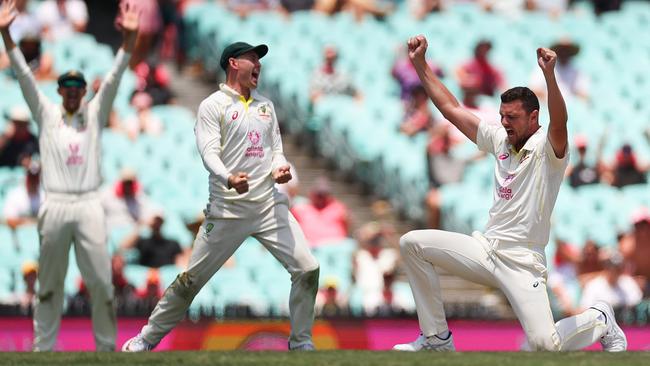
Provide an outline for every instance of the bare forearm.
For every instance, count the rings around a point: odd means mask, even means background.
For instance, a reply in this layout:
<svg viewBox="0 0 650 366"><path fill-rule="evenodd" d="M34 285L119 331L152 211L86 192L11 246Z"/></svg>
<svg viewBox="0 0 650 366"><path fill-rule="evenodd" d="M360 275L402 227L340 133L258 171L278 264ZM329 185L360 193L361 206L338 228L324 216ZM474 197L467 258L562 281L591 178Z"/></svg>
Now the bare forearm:
<svg viewBox="0 0 650 366"><path fill-rule="evenodd" d="M13 40L10 34L8 29L1 29L0 32L2 35L3 40L5 45L5 48L7 52L11 51L12 49L16 47L16 45Z"/></svg>
<svg viewBox="0 0 650 366"><path fill-rule="evenodd" d="M460 105L458 101L444 85L429 67L426 63L419 63L414 65L421 82L427 93L435 105L446 118L449 119L447 114Z"/></svg>
<svg viewBox="0 0 650 366"><path fill-rule="evenodd" d="M547 86L548 100L548 105L551 124L550 128L553 129L558 128L562 128L566 129L566 125L568 117L566 106L565 102L561 93L554 73L550 72L551 73L545 73L545 77Z"/></svg>
<svg viewBox="0 0 650 366"><path fill-rule="evenodd" d="M123 40L121 48L127 53L132 53L132 52L134 48L137 35L137 32L125 32L123 36Z"/></svg>

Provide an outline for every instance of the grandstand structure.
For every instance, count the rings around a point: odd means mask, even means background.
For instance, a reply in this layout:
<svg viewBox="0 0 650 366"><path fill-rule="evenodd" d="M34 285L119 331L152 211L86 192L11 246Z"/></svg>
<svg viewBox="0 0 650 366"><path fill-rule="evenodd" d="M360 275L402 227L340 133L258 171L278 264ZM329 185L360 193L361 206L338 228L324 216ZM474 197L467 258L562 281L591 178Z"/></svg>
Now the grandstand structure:
<svg viewBox="0 0 650 366"><path fill-rule="evenodd" d="M531 72L536 68L535 49L568 36L582 46L576 62L592 79L592 102L568 98L569 135L584 134L591 142L603 141L603 160L610 161L623 143L631 143L641 160L650 161L648 130L650 123L650 104L645 100L650 92L650 3L626 0L621 11L595 17L586 4L578 3L578 9L553 20L544 14L524 13L517 19L483 12L475 4L458 4L441 13L431 14L421 21L414 21L403 6L381 21L369 17L359 24L347 13L328 16L308 11L293 13L289 18L269 12L251 14L243 20L216 2L199 2L188 7L185 14L190 58L202 62L207 70L216 72L222 47L237 40L269 44L270 52L264 59L261 86L274 102L285 131L299 137L322 156L370 188L375 196L387 198L407 220L421 221L425 214L423 200L428 188L425 150L426 136L406 137L397 130L404 113L396 82L389 75L399 47L410 36L421 33L429 36L429 55L446 71L468 58L475 42L486 37L493 42L493 60L503 68L510 85L526 85ZM164 132L160 137L140 136L136 142L108 130L103 132L103 171L105 183L114 182L124 167L135 169L147 194L165 208L165 234L188 248L193 240L184 223L200 212L207 201L207 174L196 149L193 130L194 111L180 105L156 106L152 110L164 123ZM284 316L288 314L289 280L285 269L253 239L248 239L235 254L236 267L221 269L192 302L190 316L208 315L225 316L231 304L246 305L254 316ZM580 245L590 238L606 248L616 246L618 233L629 230L631 212L640 206L650 206L650 187L640 184L619 189L600 184L573 189L565 183L561 188L554 215L552 236ZM491 202L493 162L487 159L468 167L461 183L442 186L445 229L468 233L483 228ZM68 40L43 46L54 56L56 72L79 68L91 79L106 73L114 60L110 47L96 43L92 36L79 34ZM0 299L20 290L20 266L25 260L38 258L38 235L34 227L19 228L15 233L0 224ZM365 98L360 102L345 96L326 96L315 106L309 100L309 84L312 71L320 65L323 46L330 44L338 46L340 67L352 76ZM358 244L351 239L313 250L321 265L321 281L331 276L337 277L340 291L349 292L352 315L362 315L360 296L351 280L352 255ZM0 75L0 111L6 112L14 105L24 103L16 82L6 74ZM122 80L114 108L124 117L135 113L128 101L135 86L135 76L128 70ZM0 168L0 207L9 188L24 182L23 170ZM127 280L142 288L148 268L130 263L126 268ZM66 283L66 296L77 292L79 272L72 256ZM179 271L175 266L161 267L161 286L168 286ZM129 232L116 229L108 235L112 252ZM48 97L58 101L55 81L39 85ZM460 89L451 72L442 81L458 96ZM474 148L463 144L453 152L459 156L469 156ZM484 289L466 287L469 298L480 299ZM411 294L407 283L396 283L395 291ZM550 256L554 251L553 239L547 248ZM468 286L450 279L450 286Z"/></svg>

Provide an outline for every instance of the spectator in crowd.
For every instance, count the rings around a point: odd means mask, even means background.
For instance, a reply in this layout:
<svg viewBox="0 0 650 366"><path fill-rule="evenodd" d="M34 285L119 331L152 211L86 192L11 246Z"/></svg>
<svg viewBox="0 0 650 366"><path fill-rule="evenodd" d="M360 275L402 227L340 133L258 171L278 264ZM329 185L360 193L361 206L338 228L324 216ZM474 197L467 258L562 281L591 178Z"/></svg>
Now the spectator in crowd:
<svg viewBox="0 0 650 366"><path fill-rule="evenodd" d="M111 258L112 282L115 292L116 305L119 308L134 301L135 294L135 288L127 279L124 273L125 260L120 253L115 253Z"/></svg>
<svg viewBox="0 0 650 366"><path fill-rule="evenodd" d="M423 86L419 85L412 89L410 100L406 109L404 119L400 126L400 131L408 136L413 136L420 132L425 132L432 128L434 123L433 114L428 103L429 99Z"/></svg>
<svg viewBox="0 0 650 366"><path fill-rule="evenodd" d="M634 275L644 292L645 296L650 296L650 212L646 207L642 207L634 211L632 216L633 228L630 234L626 235L621 239L620 246L621 251L624 256L631 265L631 269L630 273Z"/></svg>
<svg viewBox="0 0 650 366"><path fill-rule="evenodd" d="M316 0L313 10L331 15L341 12L347 12L351 14L356 22L362 22L366 16L373 16L379 18L386 16L392 9L392 5L381 5L375 0Z"/></svg>
<svg viewBox="0 0 650 366"><path fill-rule="evenodd" d="M481 40L475 45L474 52L474 57L463 64L455 71L460 85L466 84L473 85L478 85L478 90L480 94L485 95L492 96L497 92L505 89L506 83L505 78L500 70L489 61L488 56L493 44L487 40Z"/></svg>
<svg viewBox="0 0 650 366"><path fill-rule="evenodd" d="M152 112L151 108L153 101L152 97L147 92L135 92L131 99L131 104L136 111L136 114L124 119L124 125L127 135L131 140L135 141L140 134L146 134L152 136L158 136L162 134L163 126L162 121Z"/></svg>
<svg viewBox="0 0 650 366"><path fill-rule="evenodd" d="M647 181L646 176L647 168L640 163L631 145L625 143L616 154L615 161L609 172L608 177L604 180L611 182L612 186L620 188L628 185L639 184L645 184Z"/></svg>
<svg viewBox="0 0 650 366"><path fill-rule="evenodd" d="M174 104L174 94L171 90L170 85L171 79L169 71L165 65L161 64L152 64L154 63L148 65L148 71L146 74L144 92L148 93L152 98L152 105L161 105Z"/></svg>
<svg viewBox="0 0 650 366"><path fill-rule="evenodd" d="M562 15L567 11L569 4L572 0L525 0L524 5L525 10L530 11L536 11L543 12L547 14L552 18L556 18Z"/></svg>
<svg viewBox="0 0 650 366"><path fill-rule="evenodd" d="M594 184L598 184L600 181L602 166L599 155L595 164L589 164L586 160L586 155L588 146L586 137L582 135L577 135L574 139L574 146L576 146L578 153L578 162L574 165L569 166L566 173L569 178L569 182L572 187L575 188L585 185Z"/></svg>
<svg viewBox="0 0 650 366"><path fill-rule="evenodd" d="M574 57L579 53L581 47L569 39L564 38L552 45L551 49L556 52L557 56L556 73L558 84L563 95L570 95L588 102L590 95L590 81L588 76L577 68L573 62ZM543 75L540 70L534 70L529 81L530 87L543 102L547 96L546 87Z"/></svg>
<svg viewBox="0 0 650 366"><path fill-rule="evenodd" d="M604 301L610 304L615 308L620 307L630 307L638 305L642 299L642 292L638 285L629 275L623 274L623 267L624 263L623 256L618 252L613 252L605 262L605 269L604 273L591 280L586 284L582 295L581 306L584 310L588 308L597 301Z"/></svg>
<svg viewBox="0 0 650 366"><path fill-rule="evenodd" d="M162 20L158 0L121 0L120 7L123 8L128 3L138 8L140 13L139 24L139 30L134 49L129 64L132 70L150 55L162 30ZM118 12L118 16L115 23L121 25L121 13Z"/></svg>
<svg viewBox="0 0 650 366"><path fill-rule="evenodd" d="M37 15L30 11L29 2L28 0L16 0L15 5L17 13L16 18L10 26L9 31L12 38L16 40L20 40L27 35L31 35L40 34L42 30L42 26L39 21Z"/></svg>
<svg viewBox="0 0 650 366"><path fill-rule="evenodd" d="M581 251L580 260L577 266L577 271L579 280L582 286L598 275L603 271L603 254L601 254L601 248L592 240L588 240L584 245Z"/></svg>
<svg viewBox="0 0 650 366"><path fill-rule="evenodd" d="M338 94L353 96L358 96L357 91L353 84L351 79L345 74L337 69L336 64L338 57L337 49L333 46L326 46L324 49L324 64L313 73L311 81L310 90L311 98L313 102L317 102L319 98L325 95Z"/></svg>
<svg viewBox="0 0 650 366"><path fill-rule="evenodd" d="M408 57L407 51L405 47L401 47L399 53L400 51L401 57L397 58L391 70L392 77L397 81L400 86L400 98L407 104L411 99L413 90L417 87L422 85L416 71ZM431 60L427 60L427 63L431 70L439 77L443 77L444 75L443 71Z"/></svg>
<svg viewBox="0 0 650 366"><path fill-rule="evenodd" d="M122 249L136 249L139 254L139 259L138 264L149 267L156 268L166 265L175 264L178 257L182 254L182 250L178 242L174 240L166 238L162 232L162 227L164 220L162 213L157 213L152 217L149 227L151 231L149 235L141 235L139 231L127 238L122 244Z"/></svg>
<svg viewBox="0 0 650 366"><path fill-rule="evenodd" d="M315 303L315 311L318 316L325 317L330 317L345 316L349 315L347 304L347 300L343 294L339 290L338 285L338 281L334 276L326 278L323 286L318 291Z"/></svg>
<svg viewBox="0 0 650 366"><path fill-rule="evenodd" d="M25 315L30 315L32 314L36 293L36 284L38 269L38 264L35 262L30 260L23 263L21 267L21 271L25 287L24 292L20 294L17 302L20 308L20 312Z"/></svg>
<svg viewBox="0 0 650 366"><path fill-rule="evenodd" d="M392 304L392 299L390 287L392 282L385 284L385 278L392 279L399 258L399 254L396 249L387 247L382 229L378 223L370 222L361 227L358 234L359 248L353 257L353 278L357 287L361 291L363 308L366 315L375 315L383 304ZM386 300L386 295L390 296Z"/></svg>
<svg viewBox="0 0 650 366"><path fill-rule="evenodd" d="M162 296L162 289L160 283L160 276L158 268L150 268L147 274L147 278L145 282L144 287L137 290L137 298L140 303L140 305L147 309L146 313L150 313L153 309Z"/></svg>
<svg viewBox="0 0 650 366"><path fill-rule="evenodd" d="M348 237L349 228L348 215L347 209L345 205L332 196L330 182L324 177L319 177L310 193L310 201L307 203L294 205L291 209L291 211L300 225L307 239L312 247L316 247L332 241L340 240Z"/></svg>
<svg viewBox="0 0 650 366"><path fill-rule="evenodd" d="M412 16L415 20L421 20L425 18L429 14L443 11L449 0L407 0L407 4L410 12Z"/></svg>
<svg viewBox="0 0 650 366"><path fill-rule="evenodd" d="M69 37L78 32L85 32L88 21L88 10L85 2L81 0L47 0L40 3L37 11L37 15L41 25L42 25L44 38L50 41L58 41Z"/></svg>
<svg viewBox="0 0 650 366"><path fill-rule="evenodd" d="M228 9L232 12L238 14L242 18L246 18L250 13L262 11L271 11L278 10L279 2L276 0L226 0L226 5Z"/></svg>
<svg viewBox="0 0 650 366"><path fill-rule="evenodd" d="M292 13L297 11L310 10L314 7L316 0L280 0L280 10L285 13Z"/></svg>
<svg viewBox="0 0 650 366"><path fill-rule="evenodd" d="M42 52L42 42L39 34L27 34L19 41L18 46L23 54L28 65L37 81L49 81L56 80L57 76L53 68L54 60L50 54Z"/></svg>
<svg viewBox="0 0 650 366"><path fill-rule="evenodd" d="M21 165L21 158L26 155L30 156L38 152L38 140L35 135L31 133L29 129L30 113L25 107L19 106L14 106L11 110L7 118L10 122L2 135L0 135L0 167L16 167Z"/></svg>
<svg viewBox="0 0 650 366"><path fill-rule="evenodd" d="M580 292L580 284L577 277L577 266L580 261L580 253L578 249L563 240L556 240L556 252L553 259L554 263L554 269L548 274L548 282L551 293L552 308L557 314L561 318L574 315L578 313L578 296Z"/></svg>
<svg viewBox="0 0 650 366"><path fill-rule="evenodd" d="M137 178L135 171L128 168L122 170L120 178L115 184L103 192L102 197L102 203L106 216L107 227L109 232L114 229L119 228L131 227L135 228L141 225L146 225L148 219L152 216L155 209L154 205L143 191L140 183Z"/></svg>
<svg viewBox="0 0 650 366"><path fill-rule="evenodd" d="M619 11L621 7L623 0L590 0L593 4L594 11L597 16L599 16L606 12L613 11Z"/></svg>
<svg viewBox="0 0 650 366"><path fill-rule="evenodd" d="M39 209L43 200L43 191L40 186L40 165L34 161L26 171L25 184L14 188L8 192L3 209L3 215L7 224L11 229L15 229L20 226L25 225L35 225Z"/></svg>

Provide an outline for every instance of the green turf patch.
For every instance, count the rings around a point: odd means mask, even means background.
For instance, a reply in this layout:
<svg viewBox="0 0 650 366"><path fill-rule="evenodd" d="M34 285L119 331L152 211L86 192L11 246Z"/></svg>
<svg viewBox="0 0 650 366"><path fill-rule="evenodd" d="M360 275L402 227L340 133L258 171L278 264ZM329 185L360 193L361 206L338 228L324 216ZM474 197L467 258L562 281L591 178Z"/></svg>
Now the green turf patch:
<svg viewBox="0 0 650 366"><path fill-rule="evenodd" d="M566 366L578 365L583 366L605 366L650 365L650 352L629 352L616 354L596 352L556 353L433 353L429 352L411 353L356 351L325 351L305 353L267 352L206 352L160 352L133 354L117 353L6 353L0 354L0 364L5 365L180 365L184 366L195 365L321 365L325 366L396 365L456 366L467 365L530 366L549 366L553 365Z"/></svg>

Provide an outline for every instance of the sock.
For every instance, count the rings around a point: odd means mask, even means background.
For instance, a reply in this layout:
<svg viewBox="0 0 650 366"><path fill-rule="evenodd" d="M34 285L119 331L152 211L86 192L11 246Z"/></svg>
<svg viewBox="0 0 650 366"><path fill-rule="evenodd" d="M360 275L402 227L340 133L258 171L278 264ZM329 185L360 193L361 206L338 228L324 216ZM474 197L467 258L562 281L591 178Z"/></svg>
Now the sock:
<svg viewBox="0 0 650 366"><path fill-rule="evenodd" d="M445 330L445 331L440 333L434 336L442 340L446 340L451 336L451 332L449 330Z"/></svg>

